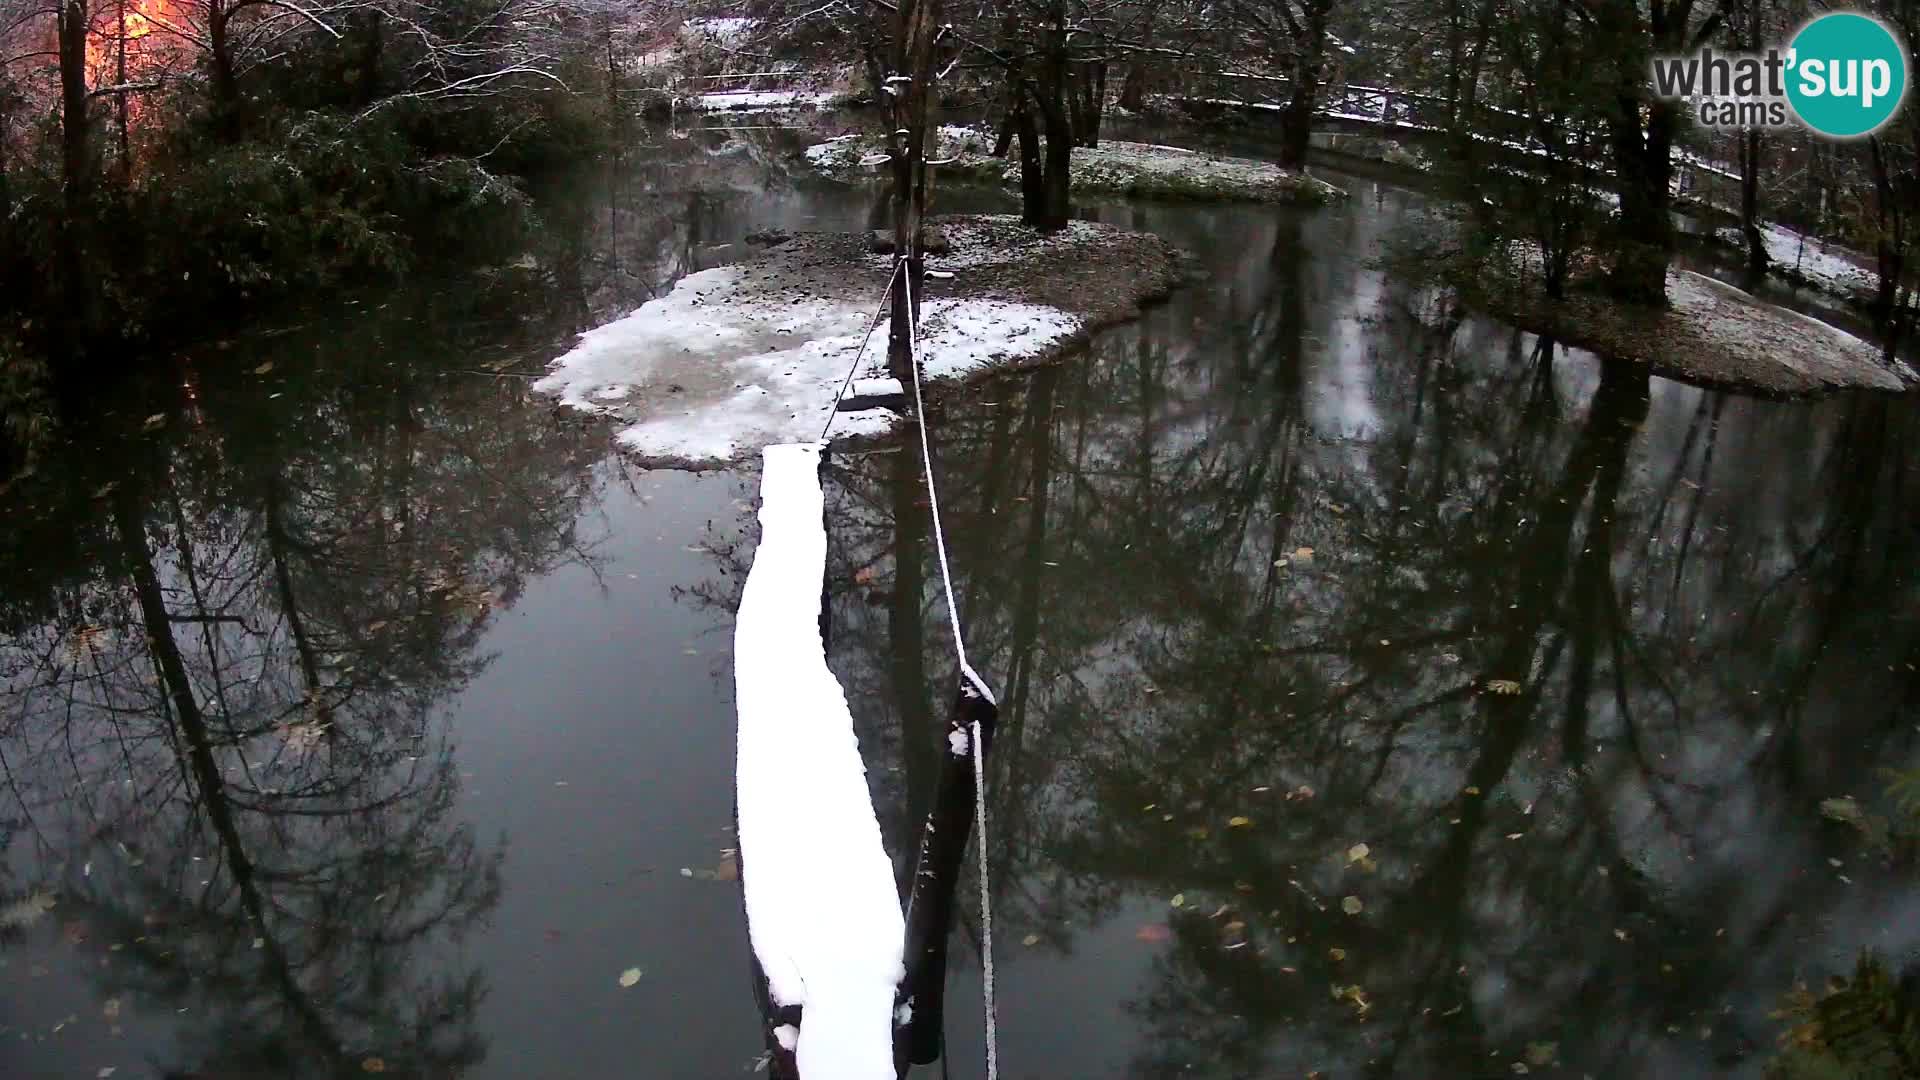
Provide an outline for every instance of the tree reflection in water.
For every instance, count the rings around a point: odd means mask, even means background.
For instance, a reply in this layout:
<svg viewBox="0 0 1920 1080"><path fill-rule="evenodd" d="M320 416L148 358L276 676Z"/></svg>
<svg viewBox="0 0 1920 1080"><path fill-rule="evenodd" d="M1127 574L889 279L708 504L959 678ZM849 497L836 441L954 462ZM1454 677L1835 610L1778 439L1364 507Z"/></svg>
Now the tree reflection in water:
<svg viewBox="0 0 1920 1080"><path fill-rule="evenodd" d="M1003 1008L1041 1030L1115 1007L1113 1047L1004 1043L1009 1058L1065 1074L1100 1062L1137 1076L1477 1075L1556 1061L1593 1075L1757 1075L1779 1027L1767 1016L1799 975L1849 969L1856 947L1913 948L1901 874L1818 821L1819 799L1860 789L1874 766L1908 751L1915 670L1912 480L1895 448L1914 432L1912 408L1882 397L1843 398L1815 406L1760 403L1655 380L1467 316L1438 297L1387 281L1361 261L1382 215L1281 216L1217 211L1154 218L1189 249L1220 253L1215 282L1102 339L1086 360L995 384L942 408L934 428L971 656L1004 689L994 775L996 916L1015 963L1001 980ZM912 454L847 454L828 496L835 663L854 705L890 850L907 854L935 752L924 693L952 667ZM1123 972L1108 1001L1063 1001L1034 989L1046 964Z"/></svg>
<svg viewBox="0 0 1920 1080"><path fill-rule="evenodd" d="M466 358L475 311L444 298L320 342L305 334L276 344L251 378L185 376L186 412L161 430L116 437L110 423L73 434L96 445L33 489L39 515L14 523L12 579L32 584L8 597L0 736L11 875L0 891L53 898L60 939L33 964L92 982L96 1054L111 1062L127 1052L113 1038L166 1015L173 1033L152 1064L186 1076L331 1076L373 1068L408 1076L452 1076L484 1057L487 1041L473 1023L487 978L460 958L459 942L499 901L503 844L482 839L453 812L460 784L445 714L437 709L490 663L477 647L493 611L558 562L594 559L574 523L596 492L605 437L526 407L520 381L448 372ZM42 1035L61 1018L22 1014L6 1022ZM442 343L445 348L395 347L384 334Z"/></svg>

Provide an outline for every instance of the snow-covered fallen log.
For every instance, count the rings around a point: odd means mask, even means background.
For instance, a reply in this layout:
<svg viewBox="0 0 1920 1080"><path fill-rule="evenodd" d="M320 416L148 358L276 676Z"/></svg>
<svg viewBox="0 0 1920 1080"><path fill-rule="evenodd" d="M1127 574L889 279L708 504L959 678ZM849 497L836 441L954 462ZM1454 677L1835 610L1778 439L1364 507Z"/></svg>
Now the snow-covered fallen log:
<svg viewBox="0 0 1920 1080"><path fill-rule="evenodd" d="M793 1050L802 1080L894 1080L893 1030L895 993L903 973L904 923L890 862L884 849L844 692L826 664L819 624L826 544L819 474L820 445L806 443L769 445L763 452L761 536L736 619L734 660L738 726L737 795L742 875L751 942L775 1006L801 1006L802 1018Z"/></svg>

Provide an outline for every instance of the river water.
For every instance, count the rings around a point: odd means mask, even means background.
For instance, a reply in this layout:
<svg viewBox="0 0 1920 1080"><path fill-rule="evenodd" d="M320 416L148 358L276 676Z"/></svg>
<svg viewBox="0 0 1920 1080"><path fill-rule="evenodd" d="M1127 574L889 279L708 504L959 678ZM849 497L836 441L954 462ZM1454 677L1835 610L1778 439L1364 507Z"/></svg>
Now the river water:
<svg viewBox="0 0 1920 1080"><path fill-rule="evenodd" d="M1006 1077L1760 1076L1788 989L1847 969L1862 946L1911 962L1920 943L1915 871L1819 813L1823 798L1884 802L1883 770L1920 756L1915 407L1877 396L1788 405L1705 391L1616 369L1467 313L1373 268L1381 245L1424 212L1419 195L1337 174L1355 197L1331 210L1098 206L1101 219L1160 232L1194 253L1209 277L1060 365L959 395L934 416L942 499L971 659L999 688L1004 712L991 770L1000 1053ZM525 263L287 314L272 331L207 342L72 421L39 471L0 496L0 908L0 1076L751 1077L761 1049L732 844L730 614L752 554L752 473L643 471L612 452L607 431L530 395L527 380L578 331L630 308L689 270L737 257L750 229L862 227L873 198L803 183L781 132L653 133L625 159L546 194L549 241ZM852 702L884 835L905 875L955 678L916 456L885 442L840 455L828 485L833 662ZM981 1075L977 911L963 902L949 996L950 1076ZM940 210L995 205L997 198L942 191Z"/></svg>

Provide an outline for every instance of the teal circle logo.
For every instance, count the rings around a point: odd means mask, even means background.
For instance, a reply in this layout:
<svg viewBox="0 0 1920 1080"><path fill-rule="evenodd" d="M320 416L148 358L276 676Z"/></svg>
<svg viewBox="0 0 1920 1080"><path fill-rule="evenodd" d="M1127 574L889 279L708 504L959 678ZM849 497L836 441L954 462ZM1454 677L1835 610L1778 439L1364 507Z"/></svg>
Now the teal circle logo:
<svg viewBox="0 0 1920 1080"><path fill-rule="evenodd" d="M1800 119L1814 132L1836 138L1848 138L1870 134L1884 124L1898 110L1907 90L1909 58L1897 37L1877 19L1851 12L1823 14L1807 23L1792 40L1786 90L1789 103Z"/></svg>

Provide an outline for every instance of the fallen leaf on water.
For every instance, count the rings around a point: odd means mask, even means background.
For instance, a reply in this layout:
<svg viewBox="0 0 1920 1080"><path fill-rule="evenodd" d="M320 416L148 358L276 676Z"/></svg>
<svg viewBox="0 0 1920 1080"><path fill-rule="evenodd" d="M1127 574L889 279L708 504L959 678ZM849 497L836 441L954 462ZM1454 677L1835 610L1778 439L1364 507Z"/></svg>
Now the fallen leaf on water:
<svg viewBox="0 0 1920 1080"><path fill-rule="evenodd" d="M143 430L150 431L157 429L165 424L167 416L163 413L156 413L148 416L143 423Z"/></svg>
<svg viewBox="0 0 1920 1080"><path fill-rule="evenodd" d="M1487 681L1486 688L1489 692L1502 695L1518 695L1522 689L1521 683L1507 679L1492 679Z"/></svg>
<svg viewBox="0 0 1920 1080"><path fill-rule="evenodd" d="M1525 834L1522 832L1513 832L1515 833L1506 834L1506 838L1510 841L1520 839Z"/></svg>
<svg viewBox="0 0 1920 1080"><path fill-rule="evenodd" d="M629 988L637 984L642 976L642 970L638 967L630 967L622 972L618 979L618 984L623 988Z"/></svg>
<svg viewBox="0 0 1920 1080"><path fill-rule="evenodd" d="M1535 1042L1528 1044L1525 1053L1525 1057L1528 1063L1537 1067L1543 1067L1549 1065L1556 1059L1558 1052L1558 1042Z"/></svg>
<svg viewBox="0 0 1920 1080"><path fill-rule="evenodd" d="M97 1080L106 1080L114 1075L117 1070L115 1066L106 1066L100 1068L96 1074Z"/></svg>
<svg viewBox="0 0 1920 1080"><path fill-rule="evenodd" d="M1162 943L1170 940L1171 934L1169 927L1164 924L1150 923L1141 926L1136 932L1135 936L1137 940L1149 943Z"/></svg>
<svg viewBox="0 0 1920 1080"><path fill-rule="evenodd" d="M1469 786L1464 789L1464 794L1471 796L1478 796L1482 793L1480 788L1476 786Z"/></svg>
<svg viewBox="0 0 1920 1080"><path fill-rule="evenodd" d="M1347 856L1350 863L1360 862L1368 857L1370 853L1370 846L1363 842L1354 845L1348 849Z"/></svg>
<svg viewBox="0 0 1920 1080"><path fill-rule="evenodd" d="M1825 799L1819 805L1822 815L1830 820L1858 827L1864 826L1866 820L1865 815L1856 800L1850 796Z"/></svg>
<svg viewBox="0 0 1920 1080"><path fill-rule="evenodd" d="M1031 947L1038 944L1041 940L1039 934L1028 934L1023 940L1023 945Z"/></svg>
<svg viewBox="0 0 1920 1080"><path fill-rule="evenodd" d="M1344 961L1347 955L1345 950L1338 947L1333 947L1328 950L1328 955L1330 960L1336 962Z"/></svg>
<svg viewBox="0 0 1920 1080"><path fill-rule="evenodd" d="M1245 827L1249 826L1253 823L1250 818L1243 816L1235 816L1230 818L1228 823L1230 827Z"/></svg>
<svg viewBox="0 0 1920 1080"><path fill-rule="evenodd" d="M1350 916L1359 915L1364 909L1363 901L1357 896L1349 895L1342 900L1342 910Z"/></svg>
<svg viewBox="0 0 1920 1080"><path fill-rule="evenodd" d="M37 890L19 901L0 906L0 929L23 929L31 926L57 905L52 894Z"/></svg>
<svg viewBox="0 0 1920 1080"><path fill-rule="evenodd" d="M273 369L274 365L272 361L266 361L253 368L253 373L257 375L265 375Z"/></svg>
<svg viewBox="0 0 1920 1080"><path fill-rule="evenodd" d="M387 1064L380 1057L367 1057L361 1063L361 1067L364 1072L371 1073L385 1073Z"/></svg>
<svg viewBox="0 0 1920 1080"><path fill-rule="evenodd" d="M1310 547L1300 547L1295 550L1292 556L1293 560L1302 565L1306 565L1311 563L1315 554L1314 549Z"/></svg>
<svg viewBox="0 0 1920 1080"><path fill-rule="evenodd" d="M1180 908L1185 905L1185 898L1183 893L1177 893L1169 901L1171 907Z"/></svg>

